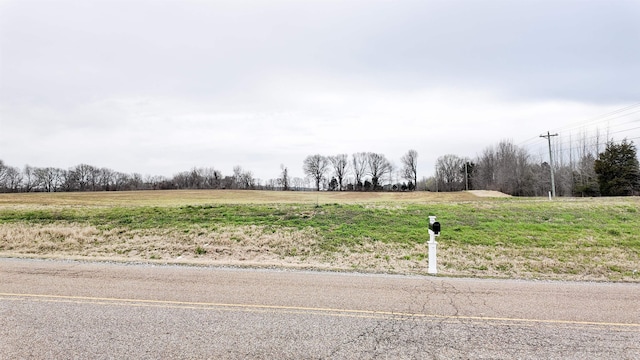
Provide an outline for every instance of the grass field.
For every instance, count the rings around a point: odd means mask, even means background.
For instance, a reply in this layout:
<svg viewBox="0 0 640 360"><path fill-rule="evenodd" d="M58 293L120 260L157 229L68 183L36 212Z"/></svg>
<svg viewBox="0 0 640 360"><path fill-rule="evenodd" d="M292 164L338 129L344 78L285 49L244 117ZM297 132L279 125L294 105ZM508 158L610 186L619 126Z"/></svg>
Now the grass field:
<svg viewBox="0 0 640 360"><path fill-rule="evenodd" d="M0 194L0 256L68 258L80 259L244 266L267 266L412 274L425 274L427 269L428 215L436 215L444 230L438 240L438 269L440 275L580 280L640 281L640 198L559 199L555 201L528 198L482 197L486 193L348 193L237 191L149 191L141 192L22 194Z"/></svg>

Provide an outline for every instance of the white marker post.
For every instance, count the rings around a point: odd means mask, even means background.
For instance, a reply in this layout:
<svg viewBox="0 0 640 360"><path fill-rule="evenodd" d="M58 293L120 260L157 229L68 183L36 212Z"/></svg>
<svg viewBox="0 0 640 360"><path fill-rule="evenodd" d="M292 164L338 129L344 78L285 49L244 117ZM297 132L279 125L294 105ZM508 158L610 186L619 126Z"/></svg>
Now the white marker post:
<svg viewBox="0 0 640 360"><path fill-rule="evenodd" d="M439 236L440 230L440 223L435 221L437 216L429 216L429 230L428 230L430 238L428 244L429 244L428 255L428 274L437 274L437 243L434 237Z"/></svg>

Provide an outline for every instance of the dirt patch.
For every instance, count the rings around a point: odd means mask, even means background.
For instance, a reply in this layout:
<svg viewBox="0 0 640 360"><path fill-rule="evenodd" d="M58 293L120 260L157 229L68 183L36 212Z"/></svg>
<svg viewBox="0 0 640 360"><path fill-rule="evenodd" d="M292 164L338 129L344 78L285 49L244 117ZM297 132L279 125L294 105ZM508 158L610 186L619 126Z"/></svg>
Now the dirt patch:
<svg viewBox="0 0 640 360"><path fill-rule="evenodd" d="M512 196L498 191L484 190L469 190L471 191L467 191L467 192L476 196L476 197L489 198L505 198L510 197Z"/></svg>

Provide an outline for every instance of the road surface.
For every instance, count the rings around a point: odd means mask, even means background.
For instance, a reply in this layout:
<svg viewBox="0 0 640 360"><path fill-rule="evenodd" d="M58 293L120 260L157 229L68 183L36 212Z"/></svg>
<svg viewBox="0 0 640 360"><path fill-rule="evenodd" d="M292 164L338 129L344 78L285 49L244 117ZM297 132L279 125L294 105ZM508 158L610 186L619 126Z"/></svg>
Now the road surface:
<svg viewBox="0 0 640 360"><path fill-rule="evenodd" d="M9 259L0 259L0 359L42 358L51 359L123 359L206 359L472 359L640 359L640 285L633 284L557 282L463 279L269 270L140 265Z"/></svg>

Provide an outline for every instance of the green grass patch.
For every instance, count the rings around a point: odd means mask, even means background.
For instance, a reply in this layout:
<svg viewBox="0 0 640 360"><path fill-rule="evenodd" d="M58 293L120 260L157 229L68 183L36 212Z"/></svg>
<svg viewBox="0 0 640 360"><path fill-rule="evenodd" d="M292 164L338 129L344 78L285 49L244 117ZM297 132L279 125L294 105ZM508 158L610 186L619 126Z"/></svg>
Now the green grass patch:
<svg viewBox="0 0 640 360"><path fill-rule="evenodd" d="M207 204L155 206L87 206L15 207L0 208L0 224L70 224L93 226L102 232L117 231L174 231L201 236L231 227L258 226L262 233L274 233L287 229L311 231L319 240L315 243L313 251L326 254L327 259L345 251L372 252L372 244L386 244L395 246L399 249L410 249L424 245L429 239L428 229L429 215L437 215L443 229L438 241L449 252L469 256L468 264L459 266L475 274L490 271L507 274L518 270L508 257L523 262L519 266L535 273L574 274L597 268L623 276L634 276L632 267L601 259L613 249L627 257L627 264L640 257L640 215L637 198L611 200L599 199L556 201L545 201L534 199L507 199L450 203L337 203L315 204L279 203L271 204ZM427 262L426 248L403 252L395 259L408 262ZM283 252L288 256L308 256L310 251L294 246ZM204 247L193 245L191 252L200 256L208 254ZM393 258L386 254L375 254L376 258L389 262ZM472 249L490 249L488 253L474 253ZM231 236L230 240L240 243L241 237ZM545 265L543 258L552 260L554 265Z"/></svg>
<svg viewBox="0 0 640 360"><path fill-rule="evenodd" d="M640 215L626 204L588 206L580 202L532 202L504 201L424 205L412 204L401 206L379 206L348 204L306 205L285 204L265 205L207 205L172 207L99 207L26 210L14 209L0 210L0 223L26 222L35 224L68 223L88 224L104 230L115 229L180 229L186 232L196 229L215 229L220 226L260 225L273 228L313 229L323 240L321 246L329 251L342 246L359 245L369 241L389 243L423 243L428 240L428 216L436 213L443 229L438 241L464 245L477 245L550 248L572 245L581 246L584 239L592 239L589 247L624 247L634 251L640 250Z"/></svg>

